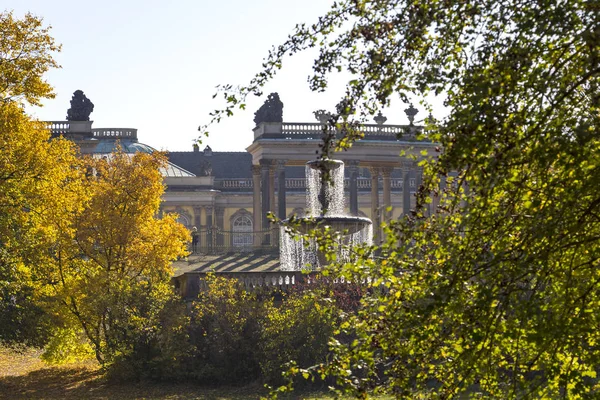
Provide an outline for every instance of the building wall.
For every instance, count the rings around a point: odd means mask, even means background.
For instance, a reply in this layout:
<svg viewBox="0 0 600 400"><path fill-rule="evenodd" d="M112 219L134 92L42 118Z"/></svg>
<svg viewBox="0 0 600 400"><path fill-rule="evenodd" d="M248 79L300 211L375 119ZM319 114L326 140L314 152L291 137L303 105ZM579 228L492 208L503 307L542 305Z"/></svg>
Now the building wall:
<svg viewBox="0 0 600 400"><path fill-rule="evenodd" d="M189 221L188 228L195 226L196 217L198 210L200 213L201 228L207 226L207 210L212 207L212 222L213 226L217 227L217 208L223 209L223 226L220 228L225 231L231 231L231 226L232 218L236 213L245 212L249 214L251 218L254 215L252 194L228 193L220 193L217 197L208 202L200 200L196 201L186 199L187 204L181 202L176 199L177 196L171 196L163 201L161 208L163 212L182 214L185 219ZM288 194L286 201L286 215L289 216L296 210L306 208L306 194L296 192ZM359 197L359 211L364 215L372 219L371 210L371 200L370 193L362 192ZM391 217L394 219L399 218L403 212L402 193L392 193L391 199L393 208ZM379 196L380 204L382 200L382 194L380 191ZM253 227L256 231L256 221L253 221ZM414 206L414 195L413 197L411 206Z"/></svg>

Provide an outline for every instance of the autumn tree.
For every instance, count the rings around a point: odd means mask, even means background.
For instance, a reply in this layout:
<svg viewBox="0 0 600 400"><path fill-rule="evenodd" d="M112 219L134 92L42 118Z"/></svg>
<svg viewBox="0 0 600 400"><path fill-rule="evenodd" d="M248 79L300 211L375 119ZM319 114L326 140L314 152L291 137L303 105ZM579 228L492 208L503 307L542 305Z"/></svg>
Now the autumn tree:
<svg viewBox="0 0 600 400"><path fill-rule="evenodd" d="M596 1L573 0L559 2L510 0L501 2L486 0L444 1L379 0L375 1L336 1L329 12L312 25L299 25L287 41L270 52L263 69L249 84L237 91L224 87L227 107L214 113L215 120L244 106L245 96L257 93L276 73L287 55L313 47L320 48L309 83L313 90L323 90L332 71L347 70L352 75L342 99L343 110L356 110L355 119L368 115L397 96L404 100L430 94L445 95L449 116L428 126L427 138L440 143L441 153L435 158L422 161L423 179L412 214L388 224L385 241L380 247L360 250L357 262L333 267L336 273L374 286L363 300L362 309L339 328L357 339L348 344L333 342L333 361L308 371L335 376L342 388L361 396L373 390L390 392L399 398L453 398L461 394L498 398L583 398L598 396L600 297L600 143L598 137L600 122L600 13ZM426 207L435 195L440 205L429 214ZM450 177L451 170L460 172L457 178Z"/></svg>
<svg viewBox="0 0 600 400"><path fill-rule="evenodd" d="M67 219L78 206L76 199L78 177L77 162L72 144L64 140L49 141L51 135L44 124L31 120L24 110L24 104L39 104L40 99L52 97L51 87L42 79L42 74L49 69L57 66L51 54L58 49L39 19L29 14L22 19L15 19L11 13L3 12L0 16L0 104L0 342L21 342L41 344L53 325L37 300L38 290L45 276L38 273L46 251L58 237L61 221Z"/></svg>
<svg viewBox="0 0 600 400"><path fill-rule="evenodd" d="M25 104L39 105L41 99L53 97L52 88L41 76L49 69L57 66L51 54L59 49L40 19L29 14L16 20L11 13L3 12L0 16L0 215L0 342L11 344L17 342L42 346L50 339L50 353L63 353L88 340L100 362L107 366L118 356L127 355L134 343L141 343L156 327L156 315L172 293L170 285L170 262L185 253L186 231L172 216L158 217L159 204L163 189L161 170L167 161L161 153L128 155L118 151L108 159L79 159L73 144L61 138L51 139L46 124L31 119L24 110ZM49 354L56 360L58 354Z"/></svg>
<svg viewBox="0 0 600 400"><path fill-rule="evenodd" d="M0 13L0 56L0 98L2 102L15 101L20 103L27 102L34 105L40 105L40 100L44 98L53 98L54 94L51 85L43 79L43 74L52 68L59 67L53 57L53 53L59 51L60 47L49 34L49 27L43 27L42 19L28 13L21 19L15 19L12 12L4 12Z"/></svg>
<svg viewBox="0 0 600 400"><path fill-rule="evenodd" d="M172 261L186 254L189 234L183 225L179 224L174 215L158 216L159 206L164 189L161 171L167 161L162 153L137 153L133 155L118 151L107 158L87 158L84 162L88 175L83 186L86 194L84 206L53 250L53 262L49 263L48 283L45 287L47 297L53 301L47 305L62 315L68 314L75 327L82 328L100 363L107 366L117 359L131 353L133 346L158 329L158 316L164 305L174 294L170 283Z"/></svg>

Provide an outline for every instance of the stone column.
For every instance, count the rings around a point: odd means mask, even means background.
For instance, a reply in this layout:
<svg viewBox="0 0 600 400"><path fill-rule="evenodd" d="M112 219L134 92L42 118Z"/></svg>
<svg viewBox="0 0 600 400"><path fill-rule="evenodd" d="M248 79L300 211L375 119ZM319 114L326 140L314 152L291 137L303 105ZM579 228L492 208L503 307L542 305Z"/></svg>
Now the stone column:
<svg viewBox="0 0 600 400"><path fill-rule="evenodd" d="M270 202L269 200L270 207L269 211L270 211L275 214L276 214L275 190L275 183L276 167L275 162L273 162L269 170L269 190Z"/></svg>
<svg viewBox="0 0 600 400"><path fill-rule="evenodd" d="M373 225L373 234L375 240L380 238L380 229L379 208L379 168L375 167L370 167L369 169L371 176L371 218Z"/></svg>
<svg viewBox="0 0 600 400"><path fill-rule="evenodd" d="M384 209L382 213L381 213L385 222L388 222L393 214L393 210L387 211L392 206L391 201L391 174L393 170L393 167L385 167L381 169L383 180L383 207Z"/></svg>
<svg viewBox="0 0 600 400"><path fill-rule="evenodd" d="M205 206L204 209L205 209L206 217L206 226L207 230L206 239L207 242L206 245L209 250L209 252L212 250L213 246L213 207L211 206Z"/></svg>
<svg viewBox="0 0 600 400"><path fill-rule="evenodd" d="M261 196L262 200L261 221L261 226L263 231L267 231L269 228L269 221L267 215L271 208L271 204L270 202L271 198L270 193L271 193L270 184L271 183L270 176L270 169L272 161L263 159L264 160L260 160L261 174ZM270 235L266 234L263 240L263 244L270 244Z"/></svg>
<svg viewBox="0 0 600 400"><path fill-rule="evenodd" d="M198 206L194 206L193 208L194 214L194 226L198 229L200 229L201 225L201 215L202 207Z"/></svg>
<svg viewBox="0 0 600 400"><path fill-rule="evenodd" d="M269 192L270 200L270 212L277 215L277 208L275 200L275 186L276 166L276 162L273 160L269 172L269 180L270 180L269 184L270 194ZM271 225L268 225L270 233L270 242L269 240L270 245L274 245L275 236L271 233L275 227Z"/></svg>
<svg viewBox="0 0 600 400"><path fill-rule="evenodd" d="M411 208L411 193L410 180L412 176L411 172L410 167L404 165L402 169L403 171L403 215L409 215Z"/></svg>
<svg viewBox="0 0 600 400"><path fill-rule="evenodd" d="M423 181L423 169L419 167L415 171L415 192L419 190L422 185ZM430 216L431 209L430 204L425 204L424 207L424 211L423 211L426 216Z"/></svg>
<svg viewBox="0 0 600 400"><path fill-rule="evenodd" d="M215 207L216 225L218 229L216 232L216 238L215 243L216 241L217 248L222 249L224 245L224 236L223 231L225 230L224 221L224 211L225 211L224 207Z"/></svg>
<svg viewBox="0 0 600 400"><path fill-rule="evenodd" d="M357 181L359 173L358 169L359 167L359 161L347 161L346 165L349 171L349 179L350 183L349 188L349 201L350 215L357 216L359 211L358 204L358 185Z"/></svg>
<svg viewBox="0 0 600 400"><path fill-rule="evenodd" d="M261 196L261 166L257 165L252 165L253 194L253 229L254 233L253 236L254 246L260 246L262 239L258 233L262 229Z"/></svg>
<svg viewBox="0 0 600 400"><path fill-rule="evenodd" d="M283 219L287 218L286 207L286 179L285 170L286 160L278 160L277 163L277 168L278 190L278 217L283 220Z"/></svg>

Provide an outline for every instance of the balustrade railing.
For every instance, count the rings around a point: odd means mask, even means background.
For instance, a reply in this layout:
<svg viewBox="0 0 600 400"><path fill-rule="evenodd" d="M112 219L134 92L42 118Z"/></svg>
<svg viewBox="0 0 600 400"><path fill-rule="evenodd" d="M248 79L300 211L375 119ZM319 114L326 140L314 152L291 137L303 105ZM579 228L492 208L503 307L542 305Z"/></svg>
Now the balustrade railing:
<svg viewBox="0 0 600 400"><path fill-rule="evenodd" d="M133 139L137 139L137 129L129 128L93 128L92 133L93 137L98 138L113 138L118 139L122 138Z"/></svg>
<svg viewBox="0 0 600 400"><path fill-rule="evenodd" d="M253 185L252 179L224 179L217 181L219 182L221 187L229 189L242 189L246 188L250 189L254 186Z"/></svg>
<svg viewBox="0 0 600 400"><path fill-rule="evenodd" d="M419 126L403 125L388 125L366 124L360 126L359 130L365 134L364 139L397 140L414 139L417 134L422 131L423 128ZM281 136L290 139L317 139L321 138L323 131L323 125L319 123L291 123L285 122L281 124Z"/></svg>
<svg viewBox="0 0 600 400"><path fill-rule="evenodd" d="M253 189L253 183L252 179L222 179L220 180L216 180L218 186L227 189ZM306 178L286 178L286 189L306 189ZM371 178L357 178L357 187L360 189L371 189ZM403 178L391 178L391 188L399 190L403 188ZM350 179L346 178L344 182L344 188L350 188ZM382 185L380 185L380 189L382 189Z"/></svg>
<svg viewBox="0 0 600 400"><path fill-rule="evenodd" d="M306 189L306 179L304 178L289 178L287 179L286 180L286 188L291 189Z"/></svg>
<svg viewBox="0 0 600 400"><path fill-rule="evenodd" d="M333 278L323 277L319 271L304 272L302 271L272 271L250 272L202 272L195 271L188 272L173 278L172 281L179 294L185 299L189 300L197 297L200 292L208 290L207 274L213 274L219 277L238 280L241 285L246 291L261 290L266 290L276 292L286 292L296 285L300 285L307 286L321 282L326 284L341 285L357 284L342 278ZM370 282L370 279L361 281L362 284Z"/></svg>
<svg viewBox="0 0 600 400"><path fill-rule="evenodd" d="M311 284L315 279L317 272L307 273L300 271L270 271L266 272L225 272L215 273L217 276L232 279L237 279L246 290L268 289L276 291L287 291L297 284ZM208 273L200 272L192 272L173 278L173 282L178 292L183 298L190 299L197 297L200 292L208 290L208 284L206 278Z"/></svg>
<svg viewBox="0 0 600 400"><path fill-rule="evenodd" d="M70 123L67 121L46 121L47 126L51 133L51 134L55 135L66 134L70 132Z"/></svg>

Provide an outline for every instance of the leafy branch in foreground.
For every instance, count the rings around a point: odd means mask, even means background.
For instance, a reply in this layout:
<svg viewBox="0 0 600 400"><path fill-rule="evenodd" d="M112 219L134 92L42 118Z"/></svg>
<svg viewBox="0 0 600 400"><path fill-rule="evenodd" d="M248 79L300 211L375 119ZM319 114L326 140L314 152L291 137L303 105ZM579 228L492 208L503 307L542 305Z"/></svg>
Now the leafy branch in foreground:
<svg viewBox="0 0 600 400"><path fill-rule="evenodd" d="M258 95L288 55L316 46L320 49L309 84L316 92L326 88L330 74L343 69L353 74L340 98L359 116L369 113L392 98L445 93L450 115L432 126L428 134L444 149L437 158L422 161L423 183L417 193L417 205L411 214L388 224L380 258L359 257L355 262L331 267L336 274L362 282L370 282L373 289L362 301L362 309L347 320L348 331L358 339L349 344L334 343L334 358L328 365L328 373L337 377L341 388L360 395L375 389L403 397L452 397L461 393L498 398L547 397L581 398L597 395L598 335L600 296L600 168L598 131L600 124L600 17L597 2L574 0L560 2L468 0L459 2L392 0L335 2L329 12L312 25L298 25L289 39L269 53L263 68L246 87L223 87L227 108L214 113L214 120L233 112L249 94ZM439 207L427 212L433 195Z"/></svg>

